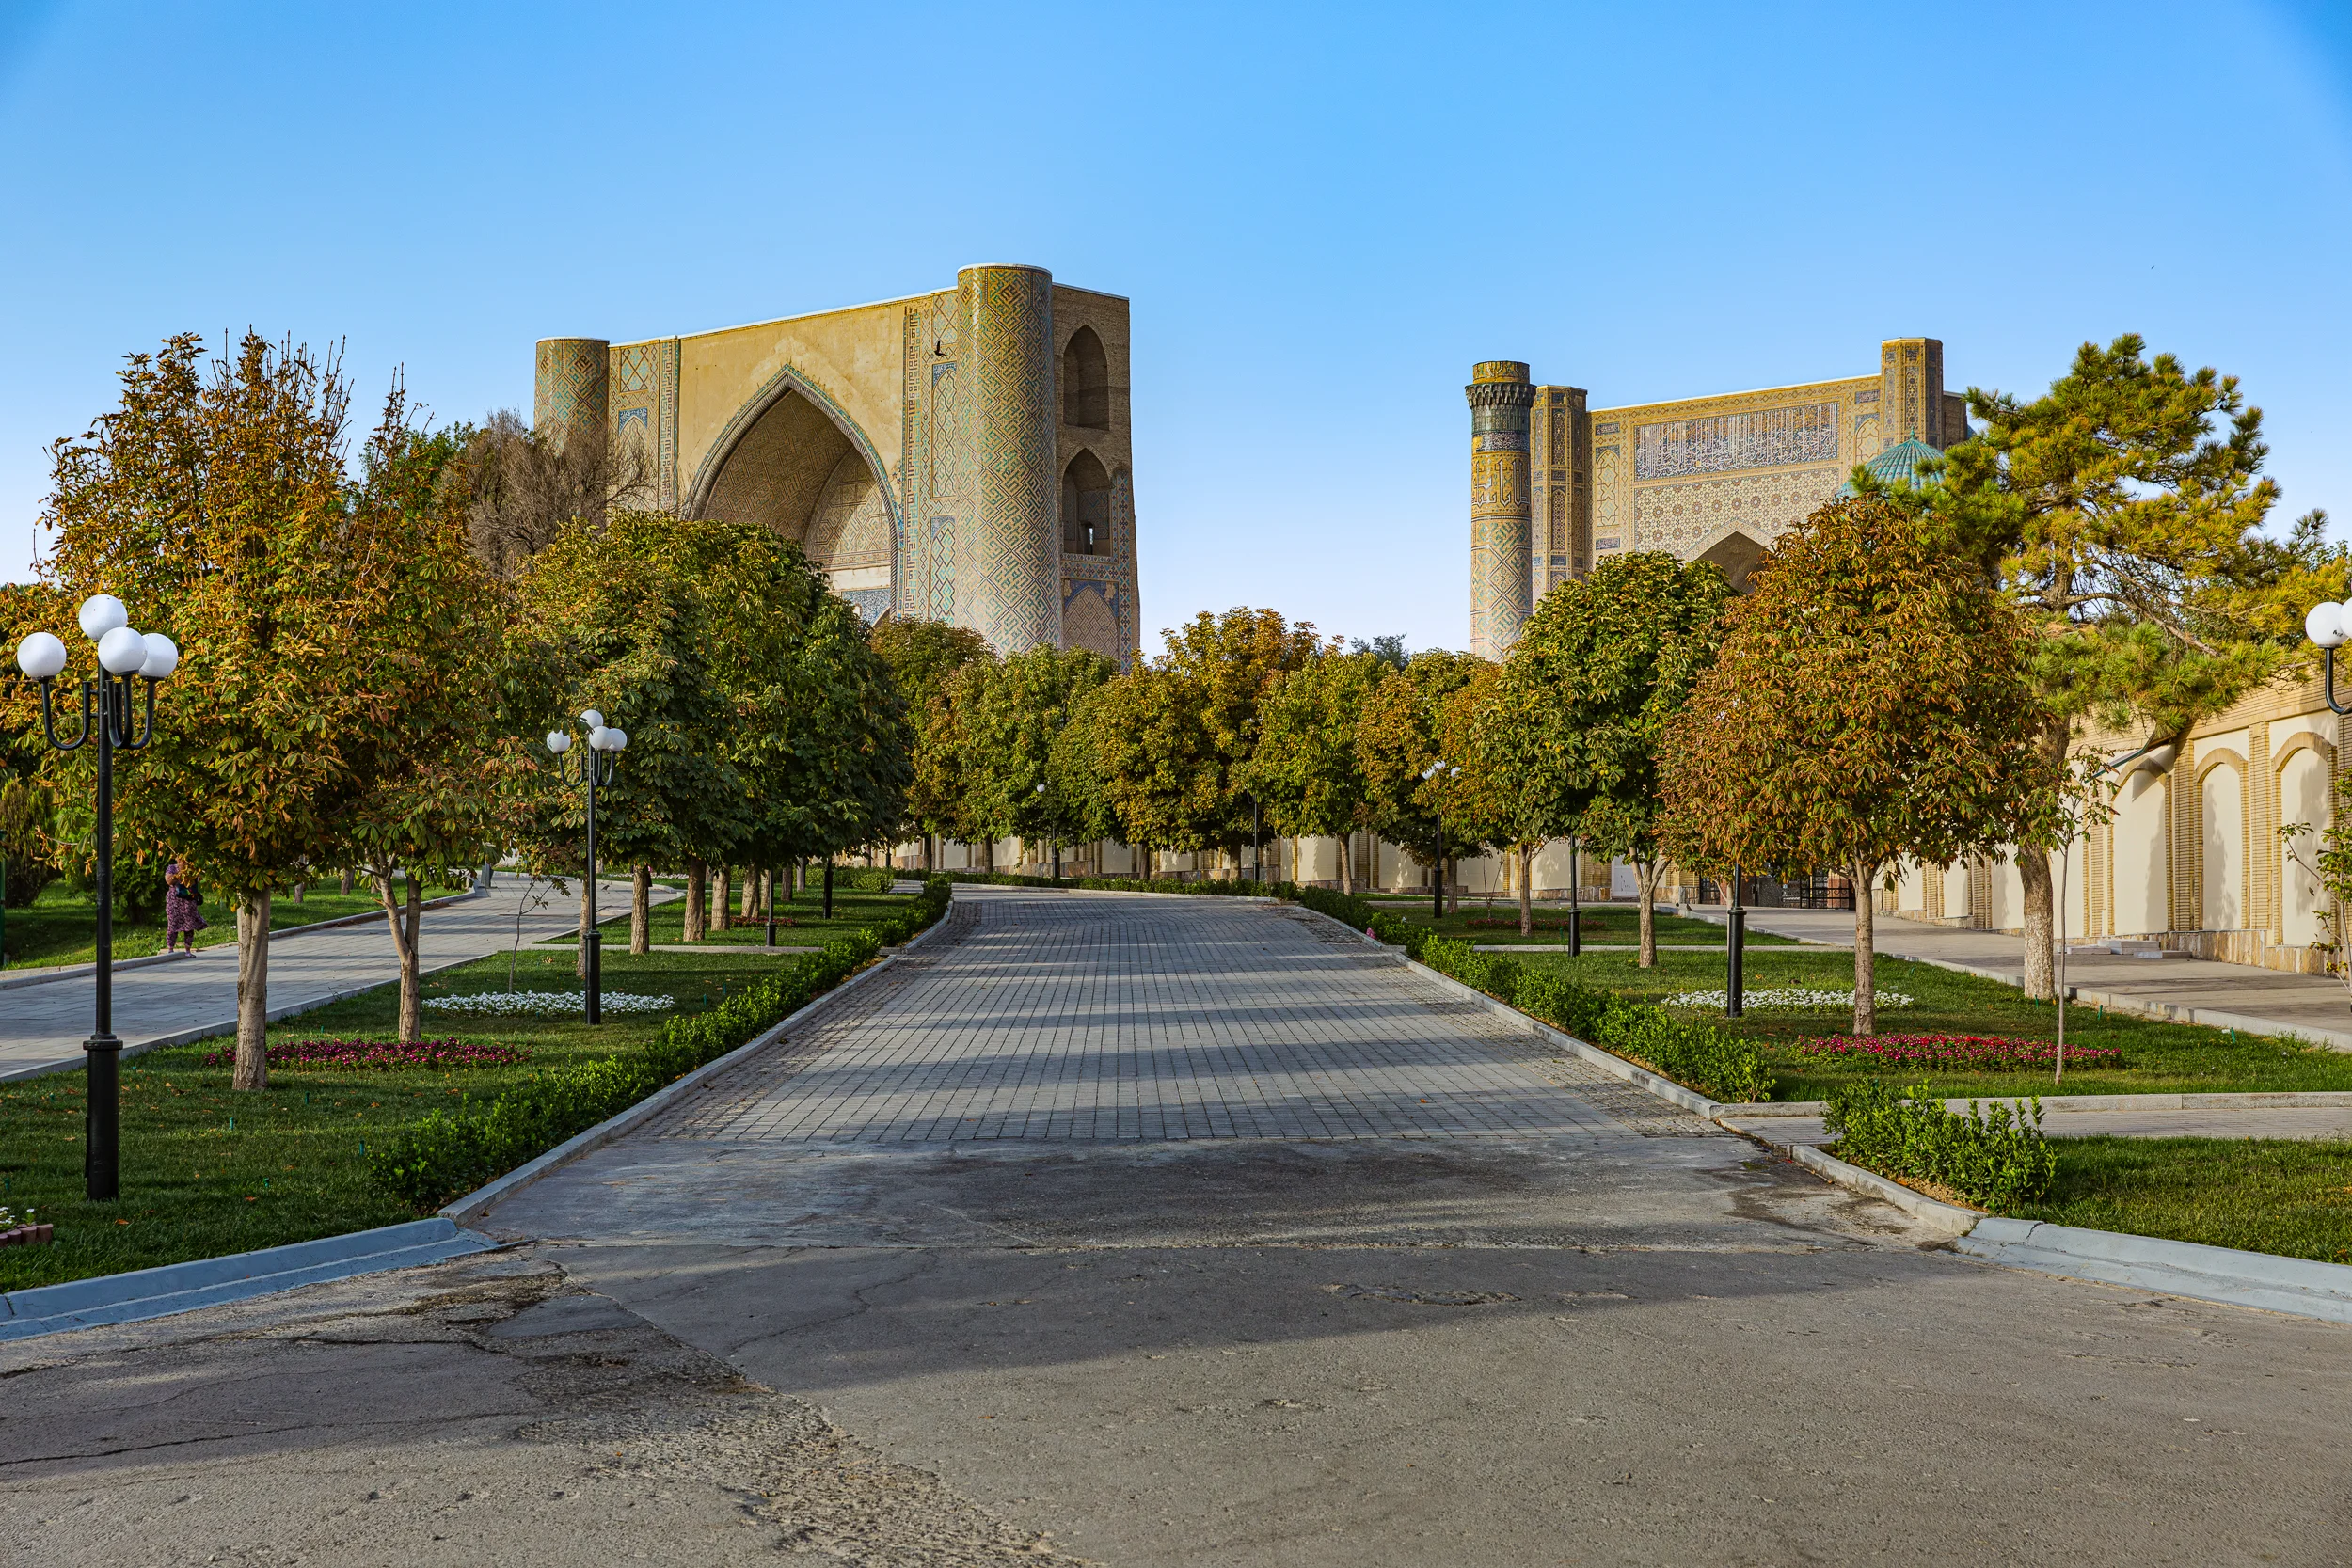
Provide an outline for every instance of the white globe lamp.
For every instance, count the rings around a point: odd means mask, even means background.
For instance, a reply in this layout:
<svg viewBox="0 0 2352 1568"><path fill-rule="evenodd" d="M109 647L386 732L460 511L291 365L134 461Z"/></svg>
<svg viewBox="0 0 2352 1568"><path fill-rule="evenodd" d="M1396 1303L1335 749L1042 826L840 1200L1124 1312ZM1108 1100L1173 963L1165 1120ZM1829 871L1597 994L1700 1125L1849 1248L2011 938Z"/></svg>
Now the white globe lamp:
<svg viewBox="0 0 2352 1568"><path fill-rule="evenodd" d="M34 632L21 641L16 651L18 667L26 677L38 681L53 679L64 669L68 654L61 641L48 632Z"/></svg>

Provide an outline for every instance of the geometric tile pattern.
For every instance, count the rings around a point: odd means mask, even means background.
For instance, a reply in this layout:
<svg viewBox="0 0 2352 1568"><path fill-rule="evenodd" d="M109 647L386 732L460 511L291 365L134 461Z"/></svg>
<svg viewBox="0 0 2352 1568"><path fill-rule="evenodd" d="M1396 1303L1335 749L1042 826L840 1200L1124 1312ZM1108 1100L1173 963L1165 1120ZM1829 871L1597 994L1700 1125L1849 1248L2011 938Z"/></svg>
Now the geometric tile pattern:
<svg viewBox="0 0 2352 1568"><path fill-rule="evenodd" d="M993 266L967 269L961 275L972 341L968 418L975 483L970 526L959 528L957 571L960 620L978 629L1003 655L1059 642L1058 498L1055 467L1057 433L1050 276L1036 268Z"/></svg>
<svg viewBox="0 0 2352 1568"><path fill-rule="evenodd" d="M1533 521L1529 441L1535 389L1527 380L1527 366L1517 361L1480 362L1465 393L1472 413L1471 572L1470 653L1500 660L1516 641L1532 608L1531 556Z"/></svg>

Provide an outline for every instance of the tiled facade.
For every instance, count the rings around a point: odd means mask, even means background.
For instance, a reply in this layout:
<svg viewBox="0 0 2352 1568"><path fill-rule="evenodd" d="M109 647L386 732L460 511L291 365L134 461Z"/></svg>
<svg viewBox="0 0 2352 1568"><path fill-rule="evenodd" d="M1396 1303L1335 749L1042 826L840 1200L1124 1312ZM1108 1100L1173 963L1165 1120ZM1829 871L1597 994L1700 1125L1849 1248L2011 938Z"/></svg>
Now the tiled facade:
<svg viewBox="0 0 2352 1568"><path fill-rule="evenodd" d="M1003 653L1040 645L1084 646L1131 664L1140 641L1126 299L1056 283L1043 268L991 265L961 270L953 287L924 295L710 332L617 344L593 339L550 339L538 345L534 422L544 431L599 427L613 439L642 444L655 506L758 521L803 544L838 591L877 622L884 613L944 620L979 631Z"/></svg>
<svg viewBox="0 0 2352 1568"><path fill-rule="evenodd" d="M1831 496L1854 466L1908 436L1940 449L1965 436L1963 400L1944 390L1942 343L1932 338L1905 338L1883 341L1874 374L1646 405L1591 408L1584 388L1530 383L1525 547L1508 566L1502 558L1520 536L1497 487L1508 459L1488 457L1480 402L1488 371L1525 367L1499 361L1480 366L1469 390L1473 411L1471 649L1487 657L1502 657L1541 594L1613 553L1656 549L1718 562L1736 581L1778 534Z"/></svg>

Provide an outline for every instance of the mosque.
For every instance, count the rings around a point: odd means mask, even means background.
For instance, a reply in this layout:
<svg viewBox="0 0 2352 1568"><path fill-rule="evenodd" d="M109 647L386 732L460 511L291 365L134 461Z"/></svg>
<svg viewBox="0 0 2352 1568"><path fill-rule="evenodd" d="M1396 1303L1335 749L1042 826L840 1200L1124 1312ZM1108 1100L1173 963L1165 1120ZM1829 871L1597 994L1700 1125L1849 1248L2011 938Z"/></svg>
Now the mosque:
<svg viewBox="0 0 2352 1568"><path fill-rule="evenodd" d="M1057 282L1042 267L987 264L961 269L953 286L909 297L700 333L616 343L601 338L553 338L537 343L533 423L541 431L590 430L637 446L658 507L758 523L796 541L872 624L889 615L932 618L978 631L1002 654L1042 645L1089 649L1131 666L1138 644L1137 560L1129 399L1129 305L1125 298Z"/></svg>

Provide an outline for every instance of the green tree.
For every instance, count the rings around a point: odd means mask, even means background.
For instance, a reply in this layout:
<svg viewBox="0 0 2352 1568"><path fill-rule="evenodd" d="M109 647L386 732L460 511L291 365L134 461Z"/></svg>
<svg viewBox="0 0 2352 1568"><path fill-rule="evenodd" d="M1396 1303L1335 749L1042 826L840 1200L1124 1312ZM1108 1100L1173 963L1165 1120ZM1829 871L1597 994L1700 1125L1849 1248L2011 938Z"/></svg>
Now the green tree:
<svg viewBox="0 0 2352 1568"><path fill-rule="evenodd" d="M1640 900L1640 967L1655 967L1655 897L1669 863L1660 837L1660 750L1666 728L1686 703L1696 676L1713 660L1727 586L1716 567L1645 550L1605 559L1585 577L1547 593L1502 668L1486 720L1469 747L1512 813L1511 842L1575 833L1592 853L1626 860L1635 870Z"/></svg>
<svg viewBox="0 0 2352 1568"><path fill-rule="evenodd" d="M906 808L911 824L923 837L924 870L935 869L937 839L956 836L961 821L961 759L956 724L936 722L935 707L944 703L950 676L974 660L993 657L980 633L934 620L902 619L893 615L874 629L871 641L900 689L914 736Z"/></svg>
<svg viewBox="0 0 2352 1568"><path fill-rule="evenodd" d="M1331 650L1275 677L1263 705L1257 744L1243 776L1244 786L1263 800L1266 823L1279 836L1344 838L1370 825L1371 804L1356 740L1364 703L1391 665L1375 653ZM1352 869L1345 852L1340 856L1342 891L1352 892Z"/></svg>
<svg viewBox="0 0 2352 1568"><path fill-rule="evenodd" d="M1460 761L1444 756L1440 730L1446 705L1487 662L1470 655L1444 650L1425 650L1414 656L1403 671L1389 670L1363 701L1357 735L1358 762L1365 781L1372 827L1381 836L1403 847L1425 866L1438 851L1433 844L1441 815L1446 832L1439 863L1432 867L1434 876L1445 880L1445 867L1461 854L1480 852L1486 841L1463 816L1451 812L1463 791L1458 776L1446 770L1424 780L1423 772L1441 760L1457 768Z"/></svg>
<svg viewBox="0 0 2352 1568"><path fill-rule="evenodd" d="M342 825L350 860L368 871L386 911L399 966L398 1030L403 1040L422 1038L418 941L423 884L455 879L501 837L499 809L526 763L521 722L537 717L545 689L531 691L530 711L518 717L505 698L516 688L504 666L511 622L511 597L470 551L457 466L466 436L461 430L428 432L411 427L404 392L397 385L363 453L362 474L348 503L349 546L368 564L375 590L355 602L357 626L345 657L366 658L377 743L355 757L356 789ZM405 908L395 882L405 882Z"/></svg>
<svg viewBox="0 0 2352 1568"><path fill-rule="evenodd" d="M265 1086L269 907L274 890L302 879L312 860L339 846L359 786L356 754L385 744L373 650L364 644L372 600L393 590L379 564L354 552L344 467L349 388L335 360L246 333L227 358L206 365L200 339L185 333L127 361L120 403L82 436L52 445L53 484L42 515L56 542L43 571L71 598L106 591L124 598L135 626L170 635L183 650L179 672L159 695L153 745L123 758L118 799L118 842L189 855L207 887L226 893L237 905L239 988L236 1088ZM90 766L83 752L67 768Z"/></svg>
<svg viewBox="0 0 2352 1568"><path fill-rule="evenodd" d="M1776 867L1843 872L1855 888L1854 1033L1875 1031L1872 894L1883 874L1905 857L1936 863L2043 832L2056 771L2035 747L2042 712L2029 684L2030 639L2019 614L1942 535L1903 506L1875 497L1830 502L1777 542L1752 577L1750 594L1729 605L1721 652L1668 726L1662 760L1662 841L1680 863L1697 868Z"/></svg>
<svg viewBox="0 0 2352 1568"><path fill-rule="evenodd" d="M2143 339L2126 334L2104 348L2088 342L2045 396L2029 401L1972 387L1968 407L1984 428L1932 465L1924 500L1989 575L1996 572L2034 631L2034 685L2044 712L2038 737L2046 773L2062 768L2069 745L2089 727L2144 730L2146 750L2179 742L2195 723L2297 666L2304 610L2345 592L2345 550L2324 543L2325 514L2309 513L2280 540L2260 532L2280 494L2274 482L2257 476L2266 453L2260 409L2247 406L2236 379L2206 367L2190 372L2171 355L2146 356ZM2036 998L2054 995L2053 891L2049 859L2038 844L2018 856L2026 907L2026 991Z"/></svg>

